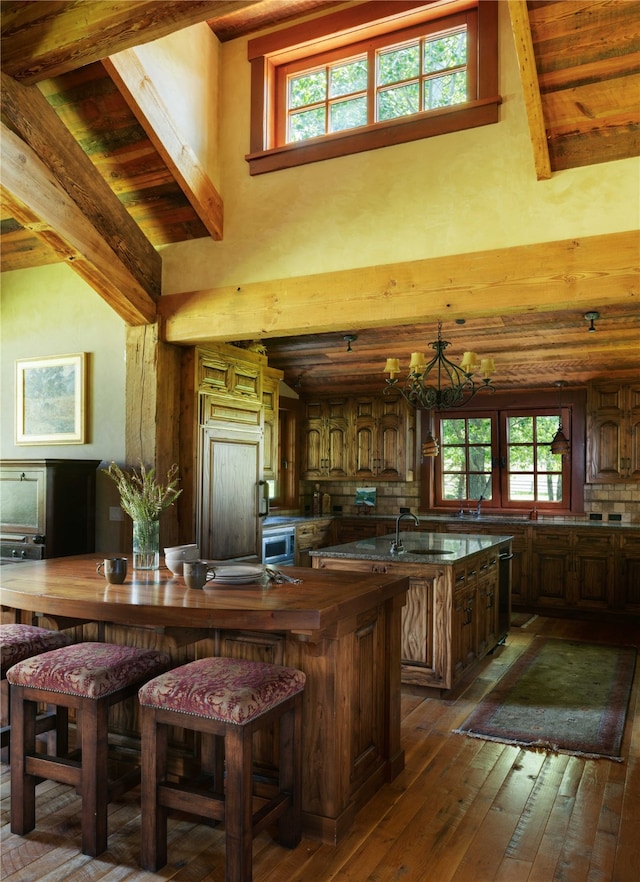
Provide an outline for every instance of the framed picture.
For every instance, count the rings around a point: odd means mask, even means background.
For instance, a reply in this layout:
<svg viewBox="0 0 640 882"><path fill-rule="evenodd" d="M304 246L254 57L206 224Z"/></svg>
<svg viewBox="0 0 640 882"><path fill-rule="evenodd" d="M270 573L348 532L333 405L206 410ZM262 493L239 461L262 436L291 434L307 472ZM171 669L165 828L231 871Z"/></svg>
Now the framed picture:
<svg viewBox="0 0 640 882"><path fill-rule="evenodd" d="M82 444L85 440L85 379L86 353L16 360L16 444L42 445L47 444Z"/></svg>

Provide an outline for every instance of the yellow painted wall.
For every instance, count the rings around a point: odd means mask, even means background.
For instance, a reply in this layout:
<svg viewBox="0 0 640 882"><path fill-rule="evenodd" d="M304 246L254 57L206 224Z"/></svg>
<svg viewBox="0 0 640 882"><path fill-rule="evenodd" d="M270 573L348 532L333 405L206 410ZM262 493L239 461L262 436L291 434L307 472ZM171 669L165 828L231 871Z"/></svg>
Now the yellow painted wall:
<svg viewBox="0 0 640 882"><path fill-rule="evenodd" d="M221 110L223 122L221 145L222 194L225 210L223 242L201 240L163 247L163 292L170 293L419 259L640 228L640 159L629 159L555 173L550 181L537 182L523 98L506 3L500 3L500 123L480 128L253 177L244 158L249 149L249 97L250 75L245 38L222 44Z"/></svg>
<svg viewBox="0 0 640 882"><path fill-rule="evenodd" d="M220 43L210 29L204 22L137 47L133 50L139 57L162 99L169 116L186 144L192 149L216 187L220 185L219 143L219 77Z"/></svg>
<svg viewBox="0 0 640 882"><path fill-rule="evenodd" d="M0 459L47 458L94 459L107 463L112 460L122 462L125 454L125 324L109 306L76 274L63 263L53 266L3 273L0 300L0 370L1 392L0 427ZM15 445L15 359L88 352L87 385L87 443L80 445ZM98 548L106 551L121 548L120 533L124 523L109 520L109 508L118 505L118 496L112 481L98 472L97 479L97 526Z"/></svg>

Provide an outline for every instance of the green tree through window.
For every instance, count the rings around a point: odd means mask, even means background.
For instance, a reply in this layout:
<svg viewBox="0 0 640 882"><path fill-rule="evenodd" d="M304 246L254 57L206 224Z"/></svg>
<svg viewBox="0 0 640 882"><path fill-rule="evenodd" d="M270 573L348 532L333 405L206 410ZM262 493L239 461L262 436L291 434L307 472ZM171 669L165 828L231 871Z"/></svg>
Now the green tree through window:
<svg viewBox="0 0 640 882"><path fill-rule="evenodd" d="M468 101L467 58L467 29L464 25L454 33L419 38L399 45L373 45L365 55L341 57L333 63L295 73L289 76L287 90L287 142L297 142L382 121L387 121ZM375 73L369 82L369 71Z"/></svg>
<svg viewBox="0 0 640 882"><path fill-rule="evenodd" d="M440 454L435 463L435 504L463 509L476 503L482 497L489 508L529 508L533 505L550 510L569 507L570 465L563 457L551 453L550 445L558 426L558 413L546 409L522 411L495 411L461 416L444 413L434 415L434 428L440 443ZM563 420L570 418L565 414Z"/></svg>

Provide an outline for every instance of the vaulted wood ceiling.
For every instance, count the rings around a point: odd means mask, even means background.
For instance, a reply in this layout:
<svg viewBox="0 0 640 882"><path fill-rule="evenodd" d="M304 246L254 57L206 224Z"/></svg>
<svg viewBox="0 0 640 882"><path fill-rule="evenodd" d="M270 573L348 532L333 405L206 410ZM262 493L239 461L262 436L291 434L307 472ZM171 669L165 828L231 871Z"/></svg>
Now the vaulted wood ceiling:
<svg viewBox="0 0 640 882"><path fill-rule="evenodd" d="M128 91L128 72L112 62L109 56L205 19L222 42L312 14L324 14L344 5L324 0L211 0L123 0L106 4L86 0L23 2L2 2L2 125L3 173L0 247L2 272L66 261L131 324L155 320L160 284L158 245L209 236L223 238L223 204L210 181L203 184L196 164L186 165L158 131L159 126ZM542 179L564 169L640 155L640 49L640 2L629 0L585 0L581 2L508 0L531 134L531 173ZM495 356L504 386L531 386L562 377L577 384L596 374L606 375L613 363L625 375L637 375L640 328L637 297L600 306L597 285L591 283L592 303L572 309L469 319L463 326L450 322L443 330L453 356L469 348ZM337 331L334 324L326 333L284 336L266 341L270 363L285 370L288 383L310 390L353 387L355 377L372 387L382 383L381 366L387 356L427 350L436 333L435 325L378 328L351 326ZM596 333L588 333L587 308L601 311ZM350 354L343 334L357 334ZM527 355L538 352L534 368ZM602 266L604 285L610 268Z"/></svg>

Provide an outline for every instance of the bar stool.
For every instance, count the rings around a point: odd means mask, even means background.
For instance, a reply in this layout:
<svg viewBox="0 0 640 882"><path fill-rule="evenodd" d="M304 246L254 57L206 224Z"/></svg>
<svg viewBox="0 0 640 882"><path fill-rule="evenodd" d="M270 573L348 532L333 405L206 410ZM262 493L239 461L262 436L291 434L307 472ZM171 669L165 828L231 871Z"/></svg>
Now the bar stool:
<svg viewBox="0 0 640 882"><path fill-rule="evenodd" d="M18 662L44 652L65 646L72 642L72 637L61 632L26 624L0 624L0 670L2 701L1 715L7 722L0 730L0 748L5 749L9 744L11 727L10 704L8 698L8 685L6 679L6 670ZM38 715L36 723L36 734L51 730L55 727L56 713L46 712Z"/></svg>
<svg viewBox="0 0 640 882"><path fill-rule="evenodd" d="M113 799L140 783L139 766L114 780L108 778L108 716L110 707L135 694L144 682L167 669L171 659L164 653L153 650L95 642L85 642L47 652L17 663L6 672L10 686L12 723L11 742L11 831L21 836L35 828L35 786L38 779L48 779L75 786L82 799L82 853L95 857L107 848L107 806ZM68 708L76 709L77 739L81 758L73 754L63 757L35 754L35 724L36 704L43 701L56 706L58 717L68 724Z"/></svg>
<svg viewBox="0 0 640 882"><path fill-rule="evenodd" d="M174 669L149 681L140 689L142 754L141 817L141 867L155 872L167 863L167 809L174 809L225 822L226 882L251 882L253 837L277 819L279 844L293 849L301 840L301 766L302 698L306 677L301 670L264 663L226 658L203 658ZM213 779L213 789L195 786L194 782L172 783L166 777L167 734L169 725L203 733L203 739L216 744L216 766L221 769L220 754L225 753L226 781ZM254 797L252 776L253 764L253 734L279 720L279 763L277 792L270 797Z"/></svg>

